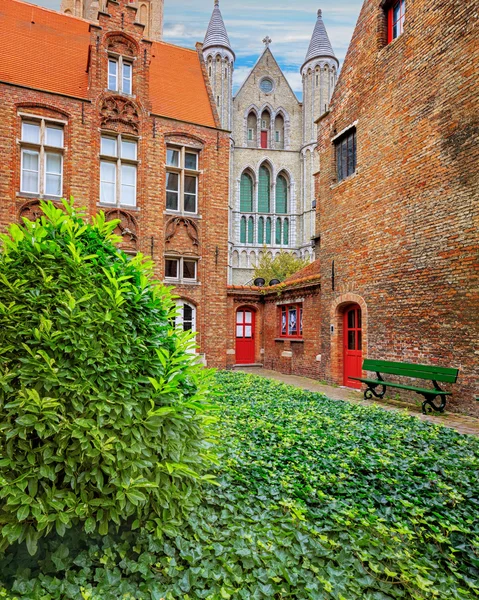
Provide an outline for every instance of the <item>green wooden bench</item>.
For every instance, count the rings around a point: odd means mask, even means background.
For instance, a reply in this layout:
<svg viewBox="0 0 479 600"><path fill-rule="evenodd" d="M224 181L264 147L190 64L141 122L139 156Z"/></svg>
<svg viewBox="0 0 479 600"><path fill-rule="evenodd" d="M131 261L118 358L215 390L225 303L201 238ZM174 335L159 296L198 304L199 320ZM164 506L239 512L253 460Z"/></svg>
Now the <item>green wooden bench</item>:
<svg viewBox="0 0 479 600"><path fill-rule="evenodd" d="M437 382L455 383L458 376L458 369L433 366L421 365L369 359L364 359L362 369L366 371L375 371L377 379L367 378L350 377L350 379L356 380L366 384L367 388L364 393L365 399L379 398L383 398L386 392L387 387L409 390L424 396L425 400L422 405L423 414L426 414L426 406L428 405L436 411L443 412L445 408L447 397L451 392L445 391L440 388ZM434 388L429 389L387 381L382 377L381 373L419 379L432 381ZM440 405L433 403L437 396L441 399ZM382 391L377 391L377 387L381 387Z"/></svg>

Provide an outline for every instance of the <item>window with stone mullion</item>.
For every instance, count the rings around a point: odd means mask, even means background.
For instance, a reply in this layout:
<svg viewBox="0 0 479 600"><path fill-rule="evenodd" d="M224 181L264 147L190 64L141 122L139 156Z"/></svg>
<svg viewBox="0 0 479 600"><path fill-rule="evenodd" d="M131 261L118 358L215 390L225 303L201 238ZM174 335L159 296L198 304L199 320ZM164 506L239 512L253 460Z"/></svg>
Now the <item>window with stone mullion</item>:
<svg viewBox="0 0 479 600"><path fill-rule="evenodd" d="M287 214L287 182L284 176L278 175L276 182L276 214Z"/></svg>
<svg viewBox="0 0 479 600"><path fill-rule="evenodd" d="M240 211L248 213L253 211L253 182L251 176L245 173L241 176L240 187Z"/></svg>
<svg viewBox="0 0 479 600"><path fill-rule="evenodd" d="M258 195L258 212L265 213L269 213L270 211L271 180L269 170L264 166L260 168L259 174Z"/></svg>

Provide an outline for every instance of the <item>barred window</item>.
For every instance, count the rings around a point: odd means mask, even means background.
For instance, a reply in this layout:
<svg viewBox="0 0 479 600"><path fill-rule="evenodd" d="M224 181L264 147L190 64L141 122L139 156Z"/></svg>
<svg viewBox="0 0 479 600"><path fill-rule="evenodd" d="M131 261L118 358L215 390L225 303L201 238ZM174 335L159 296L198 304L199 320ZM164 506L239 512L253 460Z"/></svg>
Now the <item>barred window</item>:
<svg viewBox="0 0 479 600"><path fill-rule="evenodd" d="M342 181L354 173L356 169L356 129L354 128L348 130L345 134L335 140L336 159L337 177L338 181Z"/></svg>

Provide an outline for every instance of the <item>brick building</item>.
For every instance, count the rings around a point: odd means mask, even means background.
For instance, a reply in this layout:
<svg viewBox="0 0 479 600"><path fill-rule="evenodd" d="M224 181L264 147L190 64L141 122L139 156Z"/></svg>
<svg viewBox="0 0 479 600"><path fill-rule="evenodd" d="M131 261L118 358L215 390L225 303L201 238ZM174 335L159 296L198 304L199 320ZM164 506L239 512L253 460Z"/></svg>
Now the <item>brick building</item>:
<svg viewBox="0 0 479 600"><path fill-rule="evenodd" d="M365 1L327 114L319 120L320 171L317 177L317 261L309 267L319 274L316 285L283 285L259 290L229 289L230 320L234 318L234 307L255 309L261 338L255 359L287 373L313 374L336 384L357 387L351 376L360 376L363 357L459 368L459 377L448 408L477 415L479 391L479 77L478 11L457 0L446 0L439 4L421 0L406 4L403 0L381 5L374 0ZM283 339L282 320L284 302L294 306L303 313L303 346L292 337ZM241 330L242 313L237 318Z"/></svg>
<svg viewBox="0 0 479 600"><path fill-rule="evenodd" d="M181 303L180 320L185 328L196 330L199 350L210 366L225 366L226 344L226 296L228 253L228 194L229 134L222 129L212 97L200 47L190 50L145 38L145 25L137 22L137 5L124 0L108 0L95 23L14 0L3 0L0 6L0 36L2 40L2 60L0 64L0 224L2 229L24 217L36 217L41 197L56 201L73 195L78 205L85 205L91 215L103 209L110 220L119 218L124 250L131 252L142 252L155 258L157 277L174 286ZM213 313L218 323L214 330L206 325Z"/></svg>

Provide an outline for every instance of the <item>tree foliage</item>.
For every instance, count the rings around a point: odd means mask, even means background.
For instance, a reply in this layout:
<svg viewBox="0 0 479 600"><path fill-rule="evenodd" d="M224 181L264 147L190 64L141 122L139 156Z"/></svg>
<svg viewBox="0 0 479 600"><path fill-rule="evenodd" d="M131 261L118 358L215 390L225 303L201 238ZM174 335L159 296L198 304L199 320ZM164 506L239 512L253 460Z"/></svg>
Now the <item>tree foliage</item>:
<svg viewBox="0 0 479 600"><path fill-rule="evenodd" d="M42 203L43 216L37 221L11 226L8 235L2 235L3 246L0 261L0 548L25 539L29 552L35 553L39 538L54 530L62 536L69 527L81 522L85 532L107 534L110 524L118 525L126 519L162 526L197 503L199 481L210 478L203 473L210 463L210 443L203 428L210 376L192 362L188 349L192 338L171 326L176 308L171 292L151 278L151 264L140 255L132 259L114 247L118 239L113 233L118 221L106 222L102 212L88 225L72 205L64 202L64 210Z"/></svg>
<svg viewBox="0 0 479 600"><path fill-rule="evenodd" d="M281 251L274 259L269 252L264 252L257 265L254 271L254 278L264 278L267 284L273 279L278 279L282 281L289 277L309 264L309 260L298 258L292 252Z"/></svg>

